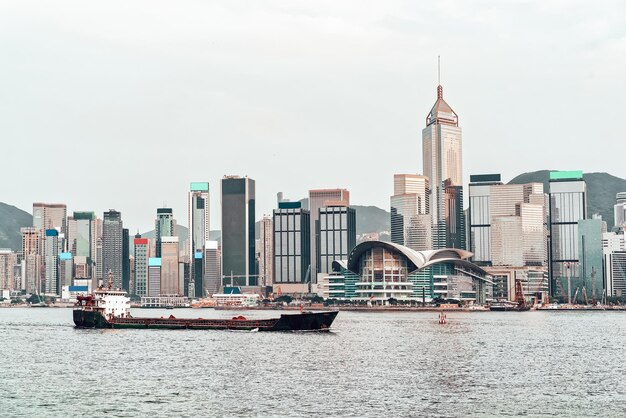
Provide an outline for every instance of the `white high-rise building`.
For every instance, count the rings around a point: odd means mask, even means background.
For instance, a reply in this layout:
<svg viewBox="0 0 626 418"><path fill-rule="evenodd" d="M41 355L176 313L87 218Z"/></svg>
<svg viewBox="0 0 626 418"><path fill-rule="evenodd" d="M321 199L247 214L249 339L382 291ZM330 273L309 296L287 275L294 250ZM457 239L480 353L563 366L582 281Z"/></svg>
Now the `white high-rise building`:
<svg viewBox="0 0 626 418"><path fill-rule="evenodd" d="M186 249L189 256L190 266L190 280L193 284L194 294L189 296L201 297L205 296L203 289L205 286L203 282L204 272L204 245L210 238L210 205L209 182L192 182L190 185L190 190L188 194L188 216L189 236Z"/></svg>
<svg viewBox="0 0 626 418"><path fill-rule="evenodd" d="M606 296L611 296L620 297L626 295L626 237L623 230L616 233L612 232L603 233L603 272L604 276L603 280L606 286Z"/></svg>
<svg viewBox="0 0 626 418"><path fill-rule="evenodd" d="M432 249L432 230L429 212L429 183L427 177L415 174L394 174L394 195L390 197L391 215L391 241L418 251L424 251Z"/></svg>
<svg viewBox="0 0 626 418"><path fill-rule="evenodd" d="M426 118L426 126L422 131L423 165L423 174L428 177L430 184L429 212L431 217L433 233L433 249L445 248L447 244L445 217L445 184L446 180L449 186L462 186L462 132L458 122L458 116L444 100L442 85L437 86L437 100Z"/></svg>
<svg viewBox="0 0 626 418"><path fill-rule="evenodd" d="M626 227L626 192L617 193L616 198L617 203L614 206L614 220L615 228Z"/></svg>
<svg viewBox="0 0 626 418"><path fill-rule="evenodd" d="M469 234L470 251L475 254L473 261L482 265L507 266L517 267L528 266L542 266L546 264L547 256L546 196L541 183L515 184L501 184L499 174L487 174L485 175L472 175L469 187Z"/></svg>

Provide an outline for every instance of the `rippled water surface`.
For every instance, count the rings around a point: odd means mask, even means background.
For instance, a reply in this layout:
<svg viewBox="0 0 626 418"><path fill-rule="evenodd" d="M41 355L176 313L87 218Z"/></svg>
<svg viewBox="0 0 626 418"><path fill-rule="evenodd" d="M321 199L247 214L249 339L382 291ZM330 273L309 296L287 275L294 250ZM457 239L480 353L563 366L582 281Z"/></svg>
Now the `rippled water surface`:
<svg viewBox="0 0 626 418"><path fill-rule="evenodd" d="M81 330L73 328L71 309L0 308L0 416L308 416L312 415L349 416L510 416L515 415L624 416L626 405L626 313L598 312L448 313L449 324L439 326L436 313L372 313L340 312L330 334L209 331L128 330ZM233 316L232 312L205 310L175 310L175 316L202 317ZM169 315L172 311L133 310L135 316ZM243 312L248 317L276 316L277 312Z"/></svg>

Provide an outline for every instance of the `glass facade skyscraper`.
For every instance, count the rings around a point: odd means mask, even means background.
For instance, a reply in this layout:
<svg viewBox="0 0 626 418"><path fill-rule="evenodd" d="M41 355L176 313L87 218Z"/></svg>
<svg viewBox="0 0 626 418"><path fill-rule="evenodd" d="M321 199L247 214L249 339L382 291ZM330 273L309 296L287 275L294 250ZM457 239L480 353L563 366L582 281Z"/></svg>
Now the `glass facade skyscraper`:
<svg viewBox="0 0 626 418"><path fill-rule="evenodd" d="M155 221L156 250L156 256L161 258L162 237L171 237L176 236L176 222L173 216L173 210L170 208L157 208L157 217Z"/></svg>
<svg viewBox="0 0 626 418"><path fill-rule="evenodd" d="M453 185L449 179L444 182L444 191L445 195L444 204L445 236L445 248L454 248L465 249L466 242L465 215L463 208L463 187L459 185Z"/></svg>
<svg viewBox="0 0 626 418"><path fill-rule="evenodd" d="M318 230L316 231L318 247L317 250L317 262L320 273L328 273L332 272L332 261L347 260L352 250L356 245L356 210L347 206L327 206L319 209L319 215Z"/></svg>
<svg viewBox="0 0 626 418"><path fill-rule="evenodd" d="M567 281L570 276L570 282L578 282L581 276L579 260L579 220L587 218L586 185L581 171L572 171L568 172L550 172L549 209L550 243L550 289L552 297L567 297Z"/></svg>
<svg viewBox="0 0 626 418"><path fill-rule="evenodd" d="M221 186L222 236L222 264L223 284L237 286L257 286L255 239L255 181L249 177L242 178L238 176L227 176L222 179Z"/></svg>
<svg viewBox="0 0 626 418"><path fill-rule="evenodd" d="M104 213L102 228L102 279L106 279L110 270L113 276L113 286L116 288L122 288L123 263L123 226L120 212L112 209Z"/></svg>
<svg viewBox="0 0 626 418"><path fill-rule="evenodd" d="M310 282L312 275L307 278L307 271L309 271L311 258L310 243L310 215L309 211L301 208L300 202L280 202L278 209L273 210L274 250L273 284L277 285L285 283L303 283Z"/></svg>
<svg viewBox="0 0 626 418"><path fill-rule="evenodd" d="M603 274L603 234L606 233L606 223L600 218L579 220L578 225L578 242L580 265L580 281L572 284L574 288L581 288L580 295L585 288L585 292L588 296L601 300L604 293Z"/></svg>
<svg viewBox="0 0 626 418"><path fill-rule="evenodd" d="M63 244L63 238L56 229L46 229L43 241L43 255L45 286L45 294L55 294L60 295L58 275L58 255L62 252Z"/></svg>
<svg viewBox="0 0 626 418"><path fill-rule="evenodd" d="M323 189L309 190L309 208L311 216L310 226L311 236L311 242L310 246L311 250L311 271L313 283L317 281L317 273L321 272L317 263L317 246L316 238L317 236L315 232L318 228L317 223L319 219L319 209L331 205L341 205L350 206L350 192L346 189L338 189Z"/></svg>
<svg viewBox="0 0 626 418"><path fill-rule="evenodd" d="M96 248L96 217L94 212L73 212L73 219L74 228L71 240L68 244L68 250L73 253L75 265L80 265L76 272L76 277L85 278L94 278L95 274Z"/></svg>
<svg viewBox="0 0 626 418"><path fill-rule="evenodd" d="M468 218L469 228L469 249L474 255L472 261L478 265L491 265L492 261L491 250L491 185L502 185L500 174L486 174L482 175L471 175L469 187L469 214Z"/></svg>

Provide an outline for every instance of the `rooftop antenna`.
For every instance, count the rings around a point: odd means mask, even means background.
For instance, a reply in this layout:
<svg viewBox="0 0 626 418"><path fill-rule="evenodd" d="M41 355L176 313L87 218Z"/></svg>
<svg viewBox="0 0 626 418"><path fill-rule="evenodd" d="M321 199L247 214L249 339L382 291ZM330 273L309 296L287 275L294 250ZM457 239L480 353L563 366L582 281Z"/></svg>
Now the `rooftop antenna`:
<svg viewBox="0 0 626 418"><path fill-rule="evenodd" d="M438 55L438 85L441 85L440 78L440 55Z"/></svg>
<svg viewBox="0 0 626 418"><path fill-rule="evenodd" d="M440 80L440 57L438 54L438 78L437 97L438 99L442 99L443 97L443 91Z"/></svg>

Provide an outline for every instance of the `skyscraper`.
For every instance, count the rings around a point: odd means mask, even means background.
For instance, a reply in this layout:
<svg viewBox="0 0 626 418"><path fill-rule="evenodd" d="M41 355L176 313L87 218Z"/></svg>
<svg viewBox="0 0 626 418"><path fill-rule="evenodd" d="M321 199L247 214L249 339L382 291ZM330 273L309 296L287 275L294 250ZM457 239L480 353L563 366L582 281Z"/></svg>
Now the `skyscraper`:
<svg viewBox="0 0 626 418"><path fill-rule="evenodd" d="M164 236L161 239L161 278L160 289L161 295L178 295L182 293L179 285L179 244L178 237Z"/></svg>
<svg viewBox="0 0 626 418"><path fill-rule="evenodd" d="M325 274L332 272L332 265L333 261L343 261L347 260L350 253L356 245L356 212L354 209L342 204L330 204L319 209L319 221L317 222L318 230L316 231L317 239L317 264L319 272Z"/></svg>
<svg viewBox="0 0 626 418"><path fill-rule="evenodd" d="M58 257L58 294L62 294L63 287L67 287L72 286L73 272L73 257L71 252L61 252Z"/></svg>
<svg viewBox="0 0 626 418"><path fill-rule="evenodd" d="M130 243L129 231L127 228L123 228L122 235L122 288L130 293Z"/></svg>
<svg viewBox="0 0 626 418"><path fill-rule="evenodd" d="M205 242L210 239L210 207L209 182L192 182L190 185L190 191L188 194L188 218L189 232L188 245L190 269L190 276L195 297L204 297L203 287L204 267L203 259Z"/></svg>
<svg viewBox="0 0 626 418"><path fill-rule="evenodd" d="M44 237L42 241L43 251L44 274L45 284L45 294L60 294L58 268L59 265L58 260L59 255L62 251L63 245L63 238L56 229L46 229Z"/></svg>
<svg viewBox="0 0 626 418"><path fill-rule="evenodd" d="M490 211L491 203L491 186L502 184L500 174L485 174L483 175L471 175L469 187L469 215L467 221L469 225L469 249L474 255L472 261L478 265L491 265L492 256L491 253L491 215Z"/></svg>
<svg viewBox="0 0 626 418"><path fill-rule="evenodd" d="M148 258L148 283L147 296L151 297L155 297L161 295L161 272L162 262L161 258Z"/></svg>
<svg viewBox="0 0 626 418"><path fill-rule="evenodd" d="M223 284L239 286L257 286L255 239L255 181L249 177L242 178L238 176L225 176L221 183L222 241L222 263Z"/></svg>
<svg viewBox="0 0 626 418"><path fill-rule="evenodd" d="M57 229L64 237L67 236L67 206L64 204L52 204L35 202L37 203L33 203L33 227L43 232L47 229Z"/></svg>
<svg viewBox="0 0 626 418"><path fill-rule="evenodd" d="M316 283L317 275L320 271L317 265L317 244L316 239L317 223L319 219L319 209L327 206L330 204L335 204L349 206L350 204L350 192L346 189L318 189L309 191L310 228L311 234L311 242L310 246L311 256L311 272L313 283Z"/></svg>
<svg viewBox="0 0 626 418"><path fill-rule="evenodd" d="M437 86L437 100L426 118L426 126L422 131L423 165L424 175L429 178L430 186L429 212L431 216L433 231L433 248L446 248L447 242L446 231L452 228L446 228L445 191L445 182L448 181L448 186L462 186L462 132L458 122L458 116L444 100L442 85Z"/></svg>
<svg viewBox="0 0 626 418"><path fill-rule="evenodd" d="M579 250L578 246L579 226L578 222L582 219L587 219L586 186L582 171L555 171L550 173L549 188L549 219L550 241L550 290L552 296L566 297L567 282L577 281L580 277Z"/></svg>
<svg viewBox="0 0 626 418"><path fill-rule="evenodd" d="M310 215L308 210L302 209L300 202L280 202L278 209L273 210L273 221L275 249L274 254L274 275L273 284L292 283L304 283L308 281L306 275L310 265L310 233L309 229L310 223Z"/></svg>
<svg viewBox="0 0 626 418"><path fill-rule="evenodd" d="M5 289L19 289L16 285L15 280L15 276L14 271L17 264L17 254L9 249L0 248L0 290Z"/></svg>
<svg viewBox="0 0 626 418"><path fill-rule="evenodd" d="M273 230L273 221L272 216L264 215L260 222L260 235L258 253L259 251L259 284L263 286L268 286L272 285L273 273L273 255L274 251L273 238L274 235Z"/></svg>
<svg viewBox="0 0 626 418"><path fill-rule="evenodd" d="M582 297L582 289L585 289L585 295L600 300L604 294L603 273L603 236L607 231L606 223L599 216L595 216L591 219L581 219L578 223L578 242L580 266L580 282L572 282L573 289L577 288L581 289L580 293Z"/></svg>
<svg viewBox="0 0 626 418"><path fill-rule="evenodd" d="M626 192L621 192L616 194L616 203L614 206L614 227L617 229L622 227L626 227Z"/></svg>
<svg viewBox="0 0 626 418"><path fill-rule="evenodd" d="M94 212L74 212L72 217L71 240L68 244L68 252L71 252L75 258L74 263L78 265L77 260L81 261L79 271L81 271L81 275L76 277L87 278L92 278L96 275L94 269L96 258L96 217ZM85 261L84 266L82 261Z"/></svg>
<svg viewBox="0 0 626 418"><path fill-rule="evenodd" d="M176 222L173 216L173 210L170 208L157 208L157 217L155 221L156 250L156 258L161 257L161 245L163 237L169 237L176 236Z"/></svg>
<svg viewBox="0 0 626 418"><path fill-rule="evenodd" d="M546 199L542 183L514 184L501 184L500 174L470 175L469 195L469 238L470 250L474 255L473 261L480 265L512 266L516 267L529 266L545 266L546 258L546 218L545 203Z"/></svg>
<svg viewBox="0 0 626 418"><path fill-rule="evenodd" d="M463 187L459 185L452 185L450 178L444 181L444 195L445 193L444 206L445 234L445 248L454 248L465 249L466 240L465 233L465 213L463 209Z"/></svg>
<svg viewBox="0 0 626 418"><path fill-rule="evenodd" d="M221 268L221 253L219 249L217 241L207 241L204 246L203 266L204 274L202 282L203 283L202 294L203 297L219 292L221 284L222 271Z"/></svg>
<svg viewBox="0 0 626 418"><path fill-rule="evenodd" d="M424 251L432 248L432 230L429 212L429 183L427 177L414 174L394 174L394 195L390 198L391 241L418 251Z"/></svg>
<svg viewBox="0 0 626 418"><path fill-rule="evenodd" d="M34 227L21 227L22 243L22 248L21 252L22 262L22 279L26 292L31 293L37 293L42 291L41 282L41 275L40 271L41 267L40 236L40 230Z"/></svg>
<svg viewBox="0 0 626 418"><path fill-rule="evenodd" d="M626 294L626 237L623 229L616 232L603 233L603 281L606 285L606 295L610 297L620 297ZM598 280L598 276L594 276L596 284Z"/></svg>
<svg viewBox="0 0 626 418"><path fill-rule="evenodd" d="M141 296L147 296L148 278L148 260L149 256L148 252L149 246L149 240L140 236L135 236L134 241L134 271L133 290L131 293Z"/></svg>
<svg viewBox="0 0 626 418"><path fill-rule="evenodd" d="M104 213L102 237L102 270L103 278L108 276L109 270L113 275L113 284L115 288L122 288L123 264L123 225L121 217L121 213L113 209Z"/></svg>

